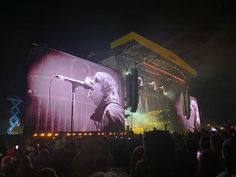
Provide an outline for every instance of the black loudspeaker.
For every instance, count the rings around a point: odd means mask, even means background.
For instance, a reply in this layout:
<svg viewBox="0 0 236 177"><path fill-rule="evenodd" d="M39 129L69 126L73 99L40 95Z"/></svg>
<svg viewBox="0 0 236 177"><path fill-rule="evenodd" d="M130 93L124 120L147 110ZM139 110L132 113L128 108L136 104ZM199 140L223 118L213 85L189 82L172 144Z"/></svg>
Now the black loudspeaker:
<svg viewBox="0 0 236 177"><path fill-rule="evenodd" d="M188 89L184 91L183 94L183 112L185 117L186 115L187 120L189 120L190 116L190 111L191 113L190 106L190 98Z"/></svg>
<svg viewBox="0 0 236 177"><path fill-rule="evenodd" d="M138 106L139 96L139 91L138 76L138 72L137 68L133 68L135 69L132 69L131 74L127 75L126 80L127 96L127 106L130 107L131 107L131 112L136 112Z"/></svg>
<svg viewBox="0 0 236 177"><path fill-rule="evenodd" d="M131 74L127 74L129 75L126 75L126 88L127 100L126 98L127 104L127 108L130 107L131 107L132 97L131 93L132 91L131 92L132 89L130 82L131 84L131 78L132 80L131 76L132 78Z"/></svg>

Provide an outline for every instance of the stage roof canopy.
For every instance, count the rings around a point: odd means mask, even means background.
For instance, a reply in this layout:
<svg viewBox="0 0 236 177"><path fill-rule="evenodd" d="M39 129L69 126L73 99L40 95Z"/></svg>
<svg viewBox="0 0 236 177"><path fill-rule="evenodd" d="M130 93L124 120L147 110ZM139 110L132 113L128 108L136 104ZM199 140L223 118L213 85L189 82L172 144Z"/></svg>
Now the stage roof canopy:
<svg viewBox="0 0 236 177"><path fill-rule="evenodd" d="M120 50L120 53L125 54L125 53L135 58L140 58L140 57L144 58L141 60L145 61L145 60L150 62L166 71L176 75L180 76L185 79L190 77L194 77L197 76L197 72L189 65L181 59L181 58L171 51L153 42L134 32L132 32L116 40L111 43L111 48Z"/></svg>

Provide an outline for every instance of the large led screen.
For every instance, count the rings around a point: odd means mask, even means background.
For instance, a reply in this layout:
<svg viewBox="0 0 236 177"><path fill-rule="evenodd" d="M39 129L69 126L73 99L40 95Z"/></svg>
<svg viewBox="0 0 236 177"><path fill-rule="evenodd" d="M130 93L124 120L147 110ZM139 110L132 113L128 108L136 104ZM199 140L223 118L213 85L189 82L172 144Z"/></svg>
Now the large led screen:
<svg viewBox="0 0 236 177"><path fill-rule="evenodd" d="M200 128L201 124L200 120L200 116L198 106L197 99L194 97L190 96L190 103L189 101L190 107L190 113L189 117L185 116L184 113L183 95L181 94L178 100L177 100L175 105L177 113L180 126L184 129L183 130L193 131Z"/></svg>
<svg viewBox="0 0 236 177"><path fill-rule="evenodd" d="M29 58L33 61L27 76L28 89L27 110L27 119L26 124L35 132L47 132L70 131L119 131L125 129L124 110L124 102L123 83L121 74L117 71L107 67L79 58L58 50L52 49L34 48L31 53Z"/></svg>

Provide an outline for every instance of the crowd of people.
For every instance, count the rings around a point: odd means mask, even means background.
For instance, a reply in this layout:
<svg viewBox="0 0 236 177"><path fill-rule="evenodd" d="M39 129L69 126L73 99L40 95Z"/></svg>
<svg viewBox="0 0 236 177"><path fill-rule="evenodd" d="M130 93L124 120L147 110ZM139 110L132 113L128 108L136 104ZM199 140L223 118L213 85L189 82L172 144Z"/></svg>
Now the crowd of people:
<svg viewBox="0 0 236 177"><path fill-rule="evenodd" d="M8 147L6 141L2 141L0 151L1 155L1 159L0 177L172 177L179 176L186 177L232 177L236 175L236 140L234 127L229 126L214 132L202 129L194 132L179 133L160 130L153 130L140 135L124 136L103 136L81 137L70 137L62 136L51 138L34 138L30 137L17 146Z"/></svg>

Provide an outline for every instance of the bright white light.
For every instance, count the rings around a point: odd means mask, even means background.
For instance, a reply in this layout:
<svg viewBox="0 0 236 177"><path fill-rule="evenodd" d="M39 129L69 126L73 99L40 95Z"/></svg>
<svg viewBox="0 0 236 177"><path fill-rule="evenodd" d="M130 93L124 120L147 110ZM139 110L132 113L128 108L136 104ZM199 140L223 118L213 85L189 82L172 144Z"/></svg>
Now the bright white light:
<svg viewBox="0 0 236 177"><path fill-rule="evenodd" d="M126 73L125 71L125 75L129 75L130 73L128 70Z"/></svg>
<svg viewBox="0 0 236 177"><path fill-rule="evenodd" d="M213 132L217 131L217 129L213 127L212 126L211 131L215 131Z"/></svg>
<svg viewBox="0 0 236 177"><path fill-rule="evenodd" d="M144 80L140 77L138 77L138 78L140 85L140 86L144 86L143 81Z"/></svg>
<svg viewBox="0 0 236 177"><path fill-rule="evenodd" d="M152 86L155 91L157 90L157 87L155 82L149 82L148 84Z"/></svg>

